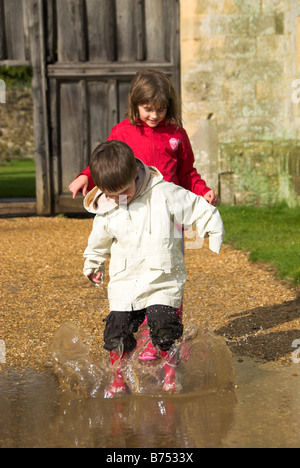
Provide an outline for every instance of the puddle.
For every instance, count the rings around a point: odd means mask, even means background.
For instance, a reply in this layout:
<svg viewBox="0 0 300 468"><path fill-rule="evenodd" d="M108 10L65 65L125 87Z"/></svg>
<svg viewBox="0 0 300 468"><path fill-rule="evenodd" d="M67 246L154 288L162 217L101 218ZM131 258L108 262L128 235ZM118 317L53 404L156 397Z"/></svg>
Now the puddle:
<svg viewBox="0 0 300 468"><path fill-rule="evenodd" d="M109 380L108 363L95 363L84 340L76 330L68 327L55 337L53 351L56 357L56 368L36 374L29 371L22 374L11 370L0 375L0 448L35 448L190 448L215 447L237 448L256 447L300 447L300 367L294 363L291 367L284 367L271 363L259 363L247 358L229 360L230 355L221 338L210 334L187 334L184 345L181 349L182 359L181 377L183 390L180 395L168 396L153 391L153 368L144 373L140 369L140 364L129 363L126 370L134 392L121 398L103 399L102 391ZM236 371L235 382L238 388L232 389L233 367ZM131 376L136 372L139 376L138 381ZM157 389L159 379L154 382Z"/></svg>

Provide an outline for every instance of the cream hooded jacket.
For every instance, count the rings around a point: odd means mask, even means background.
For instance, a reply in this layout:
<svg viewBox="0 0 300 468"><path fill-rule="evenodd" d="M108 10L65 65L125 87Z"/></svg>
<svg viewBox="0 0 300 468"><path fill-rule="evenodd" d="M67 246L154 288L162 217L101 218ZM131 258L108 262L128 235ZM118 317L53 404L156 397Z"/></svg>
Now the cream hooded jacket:
<svg viewBox="0 0 300 468"><path fill-rule="evenodd" d="M117 204L95 187L87 196L84 203L87 211L96 214L88 245L84 253L85 260L84 271L85 276L101 271L104 275L104 263L110 256L108 295L111 311L126 311L139 310L157 304L165 305L177 308L181 306L186 276L185 264L181 248L181 240L182 234L180 226L188 227L195 226L198 234L202 238L209 236L209 246L212 251L219 253L224 237L224 229L221 217L217 209L208 204L205 199L172 183L165 182L157 169L146 166L142 161L138 160L138 175L135 198L128 204Z"/></svg>

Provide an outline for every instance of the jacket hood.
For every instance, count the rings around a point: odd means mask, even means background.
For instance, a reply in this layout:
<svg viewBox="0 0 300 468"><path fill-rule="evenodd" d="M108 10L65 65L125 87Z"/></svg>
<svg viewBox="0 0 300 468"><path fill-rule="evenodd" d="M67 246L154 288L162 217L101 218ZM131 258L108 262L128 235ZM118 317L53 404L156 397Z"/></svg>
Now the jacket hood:
<svg viewBox="0 0 300 468"><path fill-rule="evenodd" d="M162 174L154 167L148 166L144 164L141 160L137 158L136 161L137 161L138 173L136 181L136 189L135 194L133 198L129 204L139 197L141 194L155 185L163 179ZM105 214L115 209L119 206L114 200L107 197L98 187L94 187L87 195L84 200L84 208L89 212L95 214Z"/></svg>

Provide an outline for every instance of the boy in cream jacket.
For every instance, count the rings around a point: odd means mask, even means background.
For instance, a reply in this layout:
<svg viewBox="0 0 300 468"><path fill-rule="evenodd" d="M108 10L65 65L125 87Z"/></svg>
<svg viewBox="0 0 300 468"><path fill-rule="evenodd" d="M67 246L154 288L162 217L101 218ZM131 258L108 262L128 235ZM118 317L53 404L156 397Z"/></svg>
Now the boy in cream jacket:
<svg viewBox="0 0 300 468"><path fill-rule="evenodd" d="M201 197L171 183L165 182L157 169L147 166L135 157L129 146L123 142L112 140L99 145L92 154L90 161L91 174L97 186L85 197L85 208L90 212L96 214L92 231L84 255L86 259L84 267L84 275L97 285L103 282L105 261L110 257L108 295L110 306L110 313L105 320L104 348L110 351L111 364L116 368L113 381L106 392L106 397L112 397L117 393L127 392L127 387L122 375L121 364L126 355L136 348L135 334L147 315L152 343L159 348L164 362L165 376L163 390L169 392L176 392L176 384L175 380L177 357L171 349L175 341L182 336L183 328L177 310L181 307L186 277L186 271L181 246L181 226L187 227L196 226L199 237L209 236L209 246L212 251L219 253L224 237L223 224L218 210L209 204Z"/></svg>

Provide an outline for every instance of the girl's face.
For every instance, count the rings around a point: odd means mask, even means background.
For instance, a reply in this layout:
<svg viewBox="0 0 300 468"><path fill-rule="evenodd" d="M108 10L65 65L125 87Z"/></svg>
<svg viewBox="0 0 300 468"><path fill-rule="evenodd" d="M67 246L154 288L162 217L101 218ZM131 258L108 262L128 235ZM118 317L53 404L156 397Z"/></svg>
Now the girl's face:
<svg viewBox="0 0 300 468"><path fill-rule="evenodd" d="M149 127L154 128L161 122L165 119L167 112L167 108L163 108L158 106L156 106L151 102L146 104L140 105L138 107L139 116L141 121L147 124Z"/></svg>

